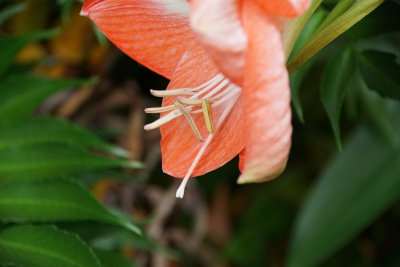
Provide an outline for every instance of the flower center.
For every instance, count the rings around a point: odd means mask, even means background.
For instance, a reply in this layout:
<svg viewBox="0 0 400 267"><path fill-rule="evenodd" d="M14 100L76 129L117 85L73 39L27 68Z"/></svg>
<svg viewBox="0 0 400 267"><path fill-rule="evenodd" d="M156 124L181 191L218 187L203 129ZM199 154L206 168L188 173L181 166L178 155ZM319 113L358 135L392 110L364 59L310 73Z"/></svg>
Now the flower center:
<svg viewBox="0 0 400 267"><path fill-rule="evenodd" d="M159 119L149 124L145 125L145 130L150 130L158 128L167 123L181 116L184 116L198 141L203 143L195 158L187 172L176 194L176 197L183 198L185 186L194 169L210 143L213 137L214 132L218 129L226 119L233 108L241 93L242 89L231 82L220 73L210 80L195 88L185 88L166 90L151 90L151 94L157 97L177 97L172 105L161 107L149 108L145 109L145 113L160 113L169 112ZM203 113L204 121L209 135L204 140L191 114ZM215 123L212 118L212 109L218 107L222 108L222 112Z"/></svg>

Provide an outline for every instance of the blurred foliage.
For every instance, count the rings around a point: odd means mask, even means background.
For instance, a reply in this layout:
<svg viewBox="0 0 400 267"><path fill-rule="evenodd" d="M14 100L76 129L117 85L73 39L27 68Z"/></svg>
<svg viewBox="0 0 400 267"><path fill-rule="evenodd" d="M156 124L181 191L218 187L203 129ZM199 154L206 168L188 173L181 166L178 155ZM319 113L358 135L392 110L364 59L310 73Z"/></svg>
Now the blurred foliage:
<svg viewBox="0 0 400 267"><path fill-rule="evenodd" d="M366 16L380 1L326 0L316 6L294 46L289 62L313 55L315 42L327 46L290 74L294 122L293 146L287 170L280 178L265 184L240 186L234 184L238 174L236 162L231 162L219 169L191 182L184 200L177 203L174 197L176 186L172 179L160 171L159 133L143 133L143 124L152 119L143 115L142 110L156 101L149 96L148 88L165 88L166 81L118 52L87 19L79 16L82 1L66 0L3 0L0 4L0 266L133 266L162 266L288 266L292 267L323 266L399 266L400 206L398 200L400 192L399 110L400 88L400 2L387 0L370 14ZM341 33L357 21L342 24L352 14L363 19L328 45L326 40ZM330 28L334 34L327 37Z"/></svg>
<svg viewBox="0 0 400 267"><path fill-rule="evenodd" d="M287 238L291 224L297 204L284 206L283 193L270 192L273 183L285 183L280 181L274 181L265 188L257 190L248 210L240 221L239 228L227 249L227 258L239 266L279 266L285 264L289 266L315 266L323 263L323 266L386 266L392 254L386 251L384 243L390 243L390 251L396 251L400 244L388 241L392 239L390 229L381 234L381 241L361 234L358 243L349 244L338 253L333 253L356 237L362 230L398 200L400 175L397 159L399 155L398 146L398 103L383 98L397 99L400 88L399 74L400 20L400 5L388 1L323 50L291 75L292 103L300 121L308 124L294 129L294 145L290 168L281 179L304 179L319 173L319 177L306 195L308 196L297 217L286 255L273 254L279 242L274 235L281 233L280 242ZM335 22L335 18L352 6L354 1L339 1L337 5L324 0L305 27L293 51L292 58L307 48L306 44L323 28ZM321 151L316 153L312 150L324 150L332 154L332 148L327 148L325 119L319 115L322 107L315 104L318 99L315 95L318 90L320 86L320 98L331 124L337 146L341 151L340 125L345 128L346 141L342 151L331 160ZM323 164L311 167L318 157L323 160ZM356 124L363 124L362 129L356 129L354 134L350 133ZM300 146L306 155L298 156ZM398 217L393 217L387 222L398 221ZM305 98L305 103L301 105L301 98ZM340 117L344 111L345 118Z"/></svg>
<svg viewBox="0 0 400 267"><path fill-rule="evenodd" d="M21 3L7 3L0 13L0 17L6 31L10 25L14 25L13 35L2 33L0 37L0 124L0 182L1 186L0 217L2 224L0 235L0 265L25 266L110 266L111 259L129 266L127 260L115 253L97 249L74 233L61 230L62 226L54 225L69 222L80 223L96 222L122 228L135 235L134 239L144 239L138 226L128 218L106 209L93 197L89 190L78 183L81 173L99 171L103 172L102 179L107 178L105 170L127 168L141 168L141 163L129 160L129 152L108 143L89 131L72 123L51 117L38 117L33 114L49 97L63 90L91 86L95 80L84 78L79 79L48 77L57 75L43 71L35 71L36 62L43 59L45 53L38 41L47 40L51 43L67 32L60 30L37 30L45 26L45 21L51 7L46 1L28 2ZM61 59L71 63L78 62L82 58L65 55L65 50L56 50ZM15 14L24 18L12 21ZM36 24L24 23L33 19Z"/></svg>

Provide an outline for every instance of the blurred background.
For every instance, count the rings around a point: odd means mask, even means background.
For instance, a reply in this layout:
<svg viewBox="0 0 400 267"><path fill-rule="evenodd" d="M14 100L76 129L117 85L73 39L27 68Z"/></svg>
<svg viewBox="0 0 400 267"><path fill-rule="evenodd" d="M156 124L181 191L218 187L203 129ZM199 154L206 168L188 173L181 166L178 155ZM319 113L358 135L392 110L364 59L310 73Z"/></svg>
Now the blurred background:
<svg viewBox="0 0 400 267"><path fill-rule="evenodd" d="M9 16L1 22L1 35L9 37L41 33L46 36L32 39L21 48L7 72L12 74L25 73L53 79L81 79L89 82L70 86L44 97L33 113L35 117L55 117L67 120L91 131L104 140L129 152L129 160L144 163L142 168L127 168L80 173L81 181L104 206L131 218L143 231L146 238L142 239L95 223L74 225L70 222L56 222L58 227L77 233L93 247L113 251L138 266L400 266L400 190L399 105L400 6L398 1L386 1L368 16L321 51L291 76L291 86L297 102L293 112L293 146L286 171L279 178L264 184L236 185L239 174L237 158L215 171L190 181L184 200L175 199L175 191L181 181L162 173L159 130L144 132L143 125L157 118L143 112L143 108L161 105L157 98L150 96L149 89L165 89L169 81L135 62L122 53L101 34L88 18L79 15L83 2L70 0L1 0L0 10L12 10ZM316 24L321 23L338 1L324 1L312 18ZM94 238L89 240L87 228L96 233ZM1 38L0 49L9 39ZM108 266L122 266L114 261Z"/></svg>

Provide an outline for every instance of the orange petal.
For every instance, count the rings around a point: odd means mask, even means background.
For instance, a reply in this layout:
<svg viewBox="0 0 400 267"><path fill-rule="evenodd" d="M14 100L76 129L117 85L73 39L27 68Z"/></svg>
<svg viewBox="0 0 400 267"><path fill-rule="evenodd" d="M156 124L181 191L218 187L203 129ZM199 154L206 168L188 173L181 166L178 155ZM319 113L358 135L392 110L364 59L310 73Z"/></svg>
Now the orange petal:
<svg viewBox="0 0 400 267"><path fill-rule="evenodd" d="M242 78L244 73L245 55L247 44L247 39L241 24L239 16L238 4L238 0L191 0L191 24L203 46L207 51L208 55L212 58L217 66L224 75L236 84L241 84Z"/></svg>
<svg viewBox="0 0 400 267"><path fill-rule="evenodd" d="M300 15L309 7L310 1L311 0L252 0L255 2L269 15L275 16L290 17L296 17Z"/></svg>
<svg viewBox="0 0 400 267"><path fill-rule="evenodd" d="M186 120L182 116L161 127L161 132L162 138L161 143L163 170L168 174L175 177L184 177L201 147L204 143L197 141ZM220 167L237 155L244 146L243 134L244 130L244 125L242 117L242 104L240 98L234 108L223 124L214 133L213 139L195 168L191 176L198 176L204 174ZM201 45L196 42L184 56L169 85L168 89L191 87L196 87L216 76L219 72L211 60L205 53ZM205 125L203 113L192 114L201 134L204 138L208 136L208 132ZM222 105L212 109L213 122L217 122L222 112ZM175 100L172 98L164 98L163 106L170 105Z"/></svg>
<svg viewBox="0 0 400 267"><path fill-rule="evenodd" d="M246 122L246 149L241 153L240 166L243 171L238 183L267 181L274 178L284 170L287 161L291 143L291 137L292 129L291 125L290 94L288 75L285 65L285 56L283 50L281 36L278 25L264 14L260 7L250 1L245 1L243 7L243 22L249 41L243 89L244 106Z"/></svg>
<svg viewBox="0 0 400 267"><path fill-rule="evenodd" d="M184 53L195 37L191 30L188 17L189 9L189 4L184 0L129 0L93 0L91 1L85 0L82 12L83 15L88 15L104 34L118 47L125 53L133 59L165 77L170 78Z"/></svg>

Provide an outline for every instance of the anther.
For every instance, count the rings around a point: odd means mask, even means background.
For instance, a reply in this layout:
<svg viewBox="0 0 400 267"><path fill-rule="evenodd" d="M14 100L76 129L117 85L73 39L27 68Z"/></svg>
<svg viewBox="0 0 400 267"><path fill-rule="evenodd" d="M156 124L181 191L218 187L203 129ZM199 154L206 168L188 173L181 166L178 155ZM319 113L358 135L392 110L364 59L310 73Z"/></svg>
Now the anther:
<svg viewBox="0 0 400 267"><path fill-rule="evenodd" d="M208 132L212 134L214 131L212 117L212 113L211 104L209 100L206 99L202 101L202 108L205 122L206 126Z"/></svg>

